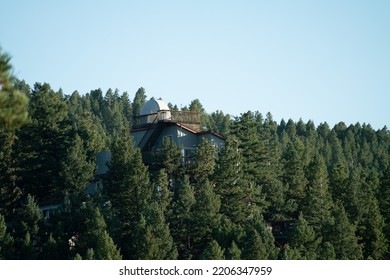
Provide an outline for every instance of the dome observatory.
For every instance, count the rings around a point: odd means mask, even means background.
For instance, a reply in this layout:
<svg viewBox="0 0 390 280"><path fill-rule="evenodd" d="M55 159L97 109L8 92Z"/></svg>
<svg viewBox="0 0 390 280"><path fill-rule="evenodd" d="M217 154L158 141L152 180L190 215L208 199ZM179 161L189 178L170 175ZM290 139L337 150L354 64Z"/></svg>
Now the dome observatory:
<svg viewBox="0 0 390 280"><path fill-rule="evenodd" d="M143 105L140 110L140 125L144 124L153 123L157 121L170 120L171 118L171 114L170 110L168 106L164 101L160 99L156 100L152 98Z"/></svg>

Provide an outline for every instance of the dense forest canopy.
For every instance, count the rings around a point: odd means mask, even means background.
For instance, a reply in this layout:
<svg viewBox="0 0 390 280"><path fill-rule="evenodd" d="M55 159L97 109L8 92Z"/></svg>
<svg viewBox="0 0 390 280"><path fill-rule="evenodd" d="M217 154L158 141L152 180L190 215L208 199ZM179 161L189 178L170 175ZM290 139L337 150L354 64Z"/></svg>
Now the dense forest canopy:
<svg viewBox="0 0 390 280"><path fill-rule="evenodd" d="M340 122L332 128L325 122L317 126L311 121L273 120L272 115L248 111L235 118L220 111L208 113L197 98L183 108L169 103L171 110L186 110L200 112L203 129L216 131L226 137L225 146L218 151L208 140L198 146L191 164L182 164L180 147L168 140L155 154L155 161L147 167L143 163L140 150L134 146L130 132L133 124L133 119L147 99L145 89L139 87L134 96L111 89L104 93L99 88L82 95L76 91L69 95L52 89L48 83L30 85L13 77L9 57L1 51L0 59L0 259L389 259L390 254L390 133L386 127L375 131L369 124L347 124ZM92 195L85 194L85 188L94 178L96 167L95 159L97 152L111 150L112 156L108 172L103 179L103 188ZM49 204L58 206L49 218L43 216L42 207ZM292 225L284 236L278 235L276 228L287 224Z"/></svg>

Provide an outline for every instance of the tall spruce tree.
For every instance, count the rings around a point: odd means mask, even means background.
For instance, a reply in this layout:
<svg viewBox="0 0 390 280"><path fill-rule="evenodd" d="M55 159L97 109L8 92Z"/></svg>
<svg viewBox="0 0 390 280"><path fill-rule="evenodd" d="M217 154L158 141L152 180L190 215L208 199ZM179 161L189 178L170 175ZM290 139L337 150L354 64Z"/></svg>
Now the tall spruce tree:
<svg viewBox="0 0 390 280"><path fill-rule="evenodd" d="M172 206L172 213L171 218L169 221L171 233L177 248L178 252L178 259L193 259L193 237L198 234L193 230L193 208L196 201L194 194L193 186L190 185L189 179L186 174L181 181L180 186L176 191L175 195L175 199Z"/></svg>
<svg viewBox="0 0 390 280"><path fill-rule="evenodd" d="M153 191L152 186L149 181L149 174L147 168L143 163L141 154L138 149L134 149L132 139L128 130L123 130L121 134L115 137L111 149L112 155L112 159L109 165L109 170L104 181L104 186L105 192L110 200L119 220L119 225L114 235L114 239L121 249L124 259L133 258L132 247L130 238L133 233L133 229L135 225L139 220L139 214L141 209L142 203L151 201Z"/></svg>
<svg viewBox="0 0 390 280"><path fill-rule="evenodd" d="M146 101L147 95L146 97L145 90L145 89L141 87L141 88L138 89L133 100L132 113L133 111L133 117L139 116L141 107L143 106Z"/></svg>
<svg viewBox="0 0 390 280"><path fill-rule="evenodd" d="M299 253L299 258L302 259L313 260L317 258L317 254L318 248L321 242L321 238L318 238L315 232L305 219L301 212L297 221L293 232L291 237L289 241L289 245Z"/></svg>
<svg viewBox="0 0 390 280"><path fill-rule="evenodd" d="M305 190L305 197L303 201L302 210L304 217L317 233L319 233L324 223L330 219L330 210L332 206L332 202L328 186L328 178L327 171L324 160L321 156L317 155L308 166L306 176L308 180L308 184Z"/></svg>
<svg viewBox="0 0 390 280"><path fill-rule="evenodd" d="M9 259L13 258L14 248L14 240L10 233L8 232L7 227L4 216L0 214L0 260L5 259Z"/></svg>
<svg viewBox="0 0 390 280"><path fill-rule="evenodd" d="M59 174L61 170L61 163L65 160L67 152L74 134L68 114L67 104L63 99L61 92L55 92L51 89L49 84L40 84L36 83L31 93L30 106L31 122L20 130L17 135L19 139L14 150L15 156L15 164L17 168L16 174L20 179L20 186L23 192L32 194L38 201L42 202L54 199L61 185L59 179Z"/></svg>
<svg viewBox="0 0 390 280"><path fill-rule="evenodd" d="M0 49L0 132L7 130L12 130L21 126L27 122L28 110L28 99L23 93L18 90L13 86L14 78L11 73L12 69L10 62L10 56L5 53Z"/></svg>
<svg viewBox="0 0 390 280"><path fill-rule="evenodd" d="M295 137L292 142L288 143L284 152L282 156L283 166L283 172L282 177L283 183L287 186L286 193L286 201L285 212L286 218L297 218L299 205L301 205L302 201L305 196L305 189L308 182L305 176L304 170L303 151L303 144L299 139Z"/></svg>
<svg viewBox="0 0 390 280"><path fill-rule="evenodd" d="M16 211L14 218L14 222L15 234L14 232L15 240L16 258L25 259L38 259L39 255L41 242L40 227L43 216L41 211L34 197L28 194L25 200L20 207Z"/></svg>
<svg viewBox="0 0 390 280"><path fill-rule="evenodd" d="M221 260L225 259L224 255L224 251L219 245L217 241L213 240L208 244L208 245L201 255L200 258L200 259L205 260Z"/></svg>
<svg viewBox="0 0 390 280"><path fill-rule="evenodd" d="M193 207L192 224L192 229L195 234L193 236L193 253L195 257L199 257L202 252L206 249L207 244L211 242L213 238L213 233L219 228L221 216L219 212L220 208L220 200L218 196L214 193L213 187L207 179L201 186L198 186L198 192L195 193L195 199L196 201Z"/></svg>
<svg viewBox="0 0 390 280"><path fill-rule="evenodd" d="M381 181L381 185L379 195L379 204L381 212L382 215L385 223L383 231L388 242L388 249L386 257L390 259L390 168L387 168L387 169Z"/></svg>
<svg viewBox="0 0 390 280"><path fill-rule="evenodd" d="M344 208L339 201L332 210L333 219L325 225L325 229L323 234L324 240L330 242L333 246L335 254L335 258L340 260L343 259L350 259L357 260L363 257L361 244L359 244L359 237L355 234L356 230L356 226L350 223Z"/></svg>
<svg viewBox="0 0 390 280"><path fill-rule="evenodd" d="M87 158L87 154L84 148L83 142L81 138L76 134L75 138L72 145L68 148L65 159L61 162L59 176L62 184L62 188L57 189L61 193L61 197L63 197L65 193L69 193L82 194L85 190L87 185L93 177L95 169L95 165L94 161L89 161Z"/></svg>
<svg viewBox="0 0 390 280"><path fill-rule="evenodd" d="M246 199L245 186L243 183L243 172L242 168L243 162L243 158L239 151L238 140L233 137L228 137L224 147L220 152L216 166L216 169L214 174L215 188L216 195L219 195L221 202L221 206L220 211L233 222L236 223L243 224L246 219L250 217L249 208Z"/></svg>

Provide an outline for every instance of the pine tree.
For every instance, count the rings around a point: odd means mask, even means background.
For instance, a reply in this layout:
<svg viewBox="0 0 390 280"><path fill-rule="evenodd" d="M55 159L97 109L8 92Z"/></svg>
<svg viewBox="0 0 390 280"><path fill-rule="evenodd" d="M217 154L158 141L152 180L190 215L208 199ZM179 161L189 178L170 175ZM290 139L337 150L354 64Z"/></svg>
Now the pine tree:
<svg viewBox="0 0 390 280"><path fill-rule="evenodd" d="M53 236L54 235L50 234L48 239L45 244L43 248L42 257L42 259L47 260L56 260L60 259L57 242Z"/></svg>
<svg viewBox="0 0 390 280"><path fill-rule="evenodd" d="M246 234L242 248L243 248L242 255L242 259L249 260L256 260L267 259L268 255L262 239L260 235L255 228L246 230Z"/></svg>
<svg viewBox="0 0 390 280"><path fill-rule="evenodd" d="M266 202L265 202L261 184L264 177L264 166L268 164L263 157L266 153L266 148L265 143L261 142L257 130L258 129L257 124L256 115L249 111L248 113L243 114L232 123L231 132L239 141L239 151L244 159L242 168L243 172L243 184L246 186L244 191L246 195L248 203L253 213L264 210L267 206Z"/></svg>
<svg viewBox="0 0 390 280"><path fill-rule="evenodd" d="M213 240L208 244L208 245L201 255L200 258L200 259L205 260L223 260L225 259L224 255L224 251L219 245L217 241Z"/></svg>
<svg viewBox="0 0 390 280"><path fill-rule="evenodd" d="M168 176L170 183L174 184L175 180L179 179L183 172L182 163L181 158L182 160L180 148L176 146L172 139L168 138L164 138L162 145L162 147L155 152L154 159L151 169L159 170L164 169Z"/></svg>
<svg viewBox="0 0 390 280"><path fill-rule="evenodd" d="M225 259L230 260L240 260L241 258L241 251L233 240L230 247L228 249L225 254Z"/></svg>
<svg viewBox="0 0 390 280"><path fill-rule="evenodd" d="M73 135L71 124L67 111L67 105L62 96L61 92L54 92L48 84L35 84L34 88L31 94L30 103L31 123L25 126L18 132L17 136L19 139L14 150L15 158L15 165L17 169L16 175L20 178L20 187L24 193L29 193L35 196L38 201L42 202L52 200L58 192L61 185L59 181L59 174L61 167L61 163L65 160L67 151L70 146Z"/></svg>
<svg viewBox="0 0 390 280"><path fill-rule="evenodd" d="M219 195L221 202L221 213L223 214L235 223L239 223L243 224L246 219L250 216L249 208L246 200L245 185L243 185L243 172L242 167L243 163L243 159L238 149L238 141L233 137L228 137L224 147L221 151L218 159L214 176L216 194Z"/></svg>
<svg viewBox="0 0 390 280"><path fill-rule="evenodd" d="M71 193L82 194L85 189L87 185L94 176L95 164L93 161L88 161L86 152L84 148L83 142L77 134L73 143L68 149L66 154L66 158L61 163L59 175L62 180L63 188L59 189L63 197L64 193Z"/></svg>
<svg viewBox="0 0 390 280"><path fill-rule="evenodd" d="M225 136L229 134L231 118L229 114L225 115L222 111L218 110L217 111L210 114L211 115L206 115L206 122L205 124L207 128L208 129L221 134Z"/></svg>
<svg viewBox="0 0 390 280"><path fill-rule="evenodd" d="M193 248L193 241L194 235L198 234L192 230L193 224L193 208L196 201L195 200L194 192L193 188L190 184L188 176L184 176L180 184L180 187L176 190L175 197L175 201L173 202L171 219L169 221L171 233L177 248L179 254L178 257L180 259L193 259L193 254L192 252Z"/></svg>
<svg viewBox="0 0 390 280"><path fill-rule="evenodd" d="M40 250L39 246L41 237L39 233L40 226L43 216L34 197L28 195L21 207L16 210L15 217L15 242L16 252L15 252L20 259L37 259Z"/></svg>
<svg viewBox="0 0 390 280"><path fill-rule="evenodd" d="M294 138L293 142L288 143L282 157L283 163L283 172L282 179L284 184L287 185L286 196L286 205L285 209L287 218L298 218L298 206L302 204L302 201L305 196L305 189L308 182L305 176L304 170L303 151L303 144L298 138Z"/></svg>
<svg viewBox="0 0 390 280"><path fill-rule="evenodd" d="M374 198L368 198L368 207L367 211L363 216L358 226L358 228L361 234L362 241L364 245L363 250L363 254L365 259L383 259L387 253L388 247L388 243L385 236L384 231L384 227L385 225L384 220L380 212L377 200Z"/></svg>
<svg viewBox="0 0 390 280"><path fill-rule="evenodd" d="M343 207L340 202L335 205L332 212L334 218L335 219L325 225L324 235L324 239L332 244L334 249L336 259L351 259L355 260L363 258L362 251L362 247L359 243L359 238L355 235L356 230L356 226L350 223L348 219L347 215Z"/></svg>
<svg viewBox="0 0 390 280"><path fill-rule="evenodd" d="M12 130L17 128L21 126L27 122L28 110L28 98L22 93L18 90L13 87L14 76L13 78L11 74L12 68L10 61L10 57L0 49L0 132L7 130Z"/></svg>
<svg viewBox="0 0 390 280"><path fill-rule="evenodd" d="M135 254L141 259L150 259L167 260L176 259L178 255L177 250L170 232L169 226L166 221L162 211L157 203L152 203L150 204L144 203L139 223L136 227L135 233L139 238L134 238L134 243L133 245L138 254Z"/></svg>
<svg viewBox="0 0 390 280"><path fill-rule="evenodd" d="M332 206L332 202L330 194L328 188L328 179L327 172L324 160L321 156L316 156L308 166L306 176L308 180L308 184L305 191L305 197L303 202L302 211L304 217L317 233L319 233L324 223L330 219L330 210Z"/></svg>
<svg viewBox="0 0 390 280"><path fill-rule="evenodd" d="M329 185L333 200L334 201L346 202L349 199L348 196L351 195L348 191L348 170L346 165L341 162L335 164L330 175L330 183Z"/></svg>
<svg viewBox="0 0 390 280"><path fill-rule="evenodd" d="M5 259L10 259L13 257L14 249L14 240L13 238L7 230L7 227L4 216L0 214L0 260Z"/></svg>
<svg viewBox="0 0 390 280"><path fill-rule="evenodd" d="M131 246L129 239L132 235L133 228L138 221L140 211L143 203L151 201L153 190L149 180L149 174L147 168L143 163L140 151L133 148L132 140L128 131L124 130L121 134L115 137L111 150L112 154L112 159L109 165L109 170L104 181L105 192L110 200L119 220L119 226L114 234L114 239L121 249L122 254L125 259L133 257Z"/></svg>
<svg viewBox="0 0 390 280"><path fill-rule="evenodd" d="M212 241L213 237L213 232L216 231L220 224L221 215L219 214L220 204L220 200L218 196L214 193L213 187L207 179L200 187L198 191L195 195L195 199L196 201L193 207L192 224L192 231L197 234L193 234L193 253L197 258L206 247L208 243Z"/></svg>
<svg viewBox="0 0 390 280"><path fill-rule="evenodd" d="M122 259L120 251L117 247L107 231L107 227L104 218L99 209L93 206L90 201L81 205L81 225L78 232L78 236L76 245L76 249L81 255L88 254L88 250L93 250L93 259L102 260L118 260Z"/></svg>
<svg viewBox="0 0 390 280"><path fill-rule="evenodd" d="M192 164L190 172L195 183L195 185L202 185L205 181L210 179L212 174L214 173L215 165L216 148L212 144L210 141L204 138L201 144L196 147L196 151L193 164Z"/></svg>
<svg viewBox="0 0 390 280"><path fill-rule="evenodd" d="M386 257L390 259L390 243L389 245L390 239L390 168L388 168L385 173L381 181L381 185L379 195L379 202L381 213L383 217L385 224L383 230L383 231L388 242L388 251Z"/></svg>
<svg viewBox="0 0 390 280"><path fill-rule="evenodd" d="M318 248L321 242L321 238L317 237L315 232L305 219L301 212L296 223L295 228L291 237L289 241L289 245L298 252L301 259L313 260L317 258L317 254Z"/></svg>
<svg viewBox="0 0 390 280"><path fill-rule="evenodd" d="M153 200L159 207L162 212L166 214L168 210L168 208L172 201L173 195L173 193L169 188L168 176L164 169L162 169L158 172L157 176L156 181L154 184Z"/></svg>
<svg viewBox="0 0 390 280"><path fill-rule="evenodd" d="M133 112L133 117L139 116L141 107L143 106L146 100L146 98L145 89L141 87L141 88L138 89L133 100L133 104L132 108Z"/></svg>
<svg viewBox="0 0 390 280"><path fill-rule="evenodd" d="M15 212L15 208L19 207L19 202L23 193L17 183L16 173L14 164L14 157L13 153L15 140L17 139L14 132L0 131L0 214L3 214L7 219L11 219Z"/></svg>

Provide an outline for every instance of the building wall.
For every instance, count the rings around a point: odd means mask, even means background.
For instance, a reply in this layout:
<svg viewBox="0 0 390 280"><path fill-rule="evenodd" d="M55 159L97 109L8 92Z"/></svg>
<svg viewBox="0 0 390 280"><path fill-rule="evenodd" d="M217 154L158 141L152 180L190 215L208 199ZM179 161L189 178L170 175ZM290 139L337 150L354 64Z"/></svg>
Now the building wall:
<svg viewBox="0 0 390 280"><path fill-rule="evenodd" d="M189 149L194 148L198 145L198 135L195 134L183 128L176 125L172 126L169 126L165 128L158 139L156 143L156 147L161 147L165 137L170 137L175 144L179 147L185 148Z"/></svg>
<svg viewBox="0 0 390 280"><path fill-rule="evenodd" d="M131 133L133 137L134 141L134 145L137 146L138 146L144 135L146 134L147 130L141 130L139 131L134 131Z"/></svg>

